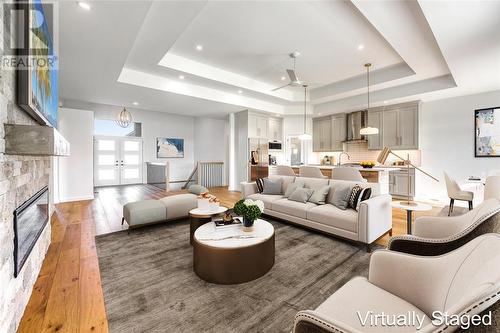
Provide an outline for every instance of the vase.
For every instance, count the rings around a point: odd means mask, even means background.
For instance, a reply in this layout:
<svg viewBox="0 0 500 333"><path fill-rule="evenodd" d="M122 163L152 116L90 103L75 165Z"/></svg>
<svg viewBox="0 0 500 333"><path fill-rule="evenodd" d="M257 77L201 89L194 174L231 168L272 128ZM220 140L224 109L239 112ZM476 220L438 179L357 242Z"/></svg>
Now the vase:
<svg viewBox="0 0 500 333"><path fill-rule="evenodd" d="M243 217L243 231L248 232L254 231L253 230L254 220L249 219L245 217Z"/></svg>

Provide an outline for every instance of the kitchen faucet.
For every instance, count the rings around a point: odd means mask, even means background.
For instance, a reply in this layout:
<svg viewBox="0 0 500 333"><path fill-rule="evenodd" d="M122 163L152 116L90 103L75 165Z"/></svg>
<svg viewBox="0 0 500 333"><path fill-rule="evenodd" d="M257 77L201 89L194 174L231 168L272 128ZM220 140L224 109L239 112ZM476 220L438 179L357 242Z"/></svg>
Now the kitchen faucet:
<svg viewBox="0 0 500 333"><path fill-rule="evenodd" d="M345 155L343 154L347 155L348 160L350 160L350 155L346 152L341 152L339 155L338 161L337 165L339 166L341 165L341 161L342 155Z"/></svg>

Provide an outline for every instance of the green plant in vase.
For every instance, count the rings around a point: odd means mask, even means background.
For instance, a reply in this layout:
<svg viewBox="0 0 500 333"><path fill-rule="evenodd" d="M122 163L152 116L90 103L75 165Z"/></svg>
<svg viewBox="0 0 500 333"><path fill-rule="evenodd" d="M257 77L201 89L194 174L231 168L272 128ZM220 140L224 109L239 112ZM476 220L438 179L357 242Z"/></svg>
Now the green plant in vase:
<svg viewBox="0 0 500 333"><path fill-rule="evenodd" d="M242 199L236 203L233 209L234 213L239 216L243 216L243 225L245 230L251 230L256 219L258 219L262 214L264 210L264 203L260 200Z"/></svg>

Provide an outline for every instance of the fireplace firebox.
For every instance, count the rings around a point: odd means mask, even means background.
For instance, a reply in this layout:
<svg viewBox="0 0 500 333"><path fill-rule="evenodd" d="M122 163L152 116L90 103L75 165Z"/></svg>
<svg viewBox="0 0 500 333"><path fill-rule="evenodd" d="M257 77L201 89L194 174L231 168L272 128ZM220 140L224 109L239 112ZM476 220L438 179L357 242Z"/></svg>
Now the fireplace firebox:
<svg viewBox="0 0 500 333"><path fill-rule="evenodd" d="M29 199L18 207L14 212L14 230L15 234L14 241L14 277L17 277L30 254L33 248L45 227L49 219L49 194L48 187L44 187Z"/></svg>

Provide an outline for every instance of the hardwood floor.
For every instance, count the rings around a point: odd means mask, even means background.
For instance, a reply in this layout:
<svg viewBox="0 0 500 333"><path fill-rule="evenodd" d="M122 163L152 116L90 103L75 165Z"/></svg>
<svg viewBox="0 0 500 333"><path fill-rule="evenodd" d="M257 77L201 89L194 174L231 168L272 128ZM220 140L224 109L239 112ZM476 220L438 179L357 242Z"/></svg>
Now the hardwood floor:
<svg viewBox="0 0 500 333"><path fill-rule="evenodd" d="M52 241L18 330L23 333L44 332L108 332L107 322L94 237L97 235L121 230L127 227L121 225L122 207L126 202L144 199L156 199L179 192L167 192L151 185L131 185L129 186L97 188L94 200L58 204L51 220L52 232ZM240 192L230 192L225 188L215 188L210 191L219 198L223 206L232 207L240 197ZM406 234L406 212L395 209L393 213L393 235ZM430 212L415 213L415 217L423 215L435 215L442 209L437 207ZM389 239L387 234L377 242L382 245L386 245Z"/></svg>

